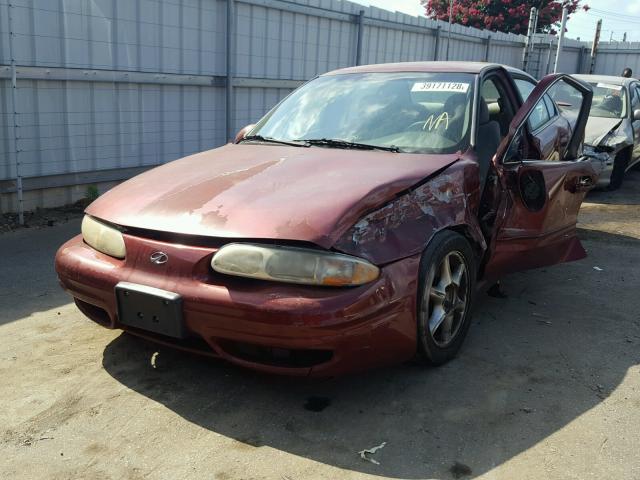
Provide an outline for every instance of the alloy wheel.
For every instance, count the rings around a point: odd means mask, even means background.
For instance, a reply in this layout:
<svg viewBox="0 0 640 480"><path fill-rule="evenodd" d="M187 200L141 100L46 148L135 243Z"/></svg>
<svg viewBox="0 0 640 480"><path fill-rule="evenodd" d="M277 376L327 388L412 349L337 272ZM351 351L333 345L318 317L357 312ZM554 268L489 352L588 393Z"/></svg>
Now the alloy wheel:
<svg viewBox="0 0 640 480"><path fill-rule="evenodd" d="M469 287L468 269L463 255L457 251L452 251L444 256L439 265L433 265L426 283L421 304L421 315L425 318L428 331L437 347L445 348L451 344L460 330L467 310L470 296Z"/></svg>

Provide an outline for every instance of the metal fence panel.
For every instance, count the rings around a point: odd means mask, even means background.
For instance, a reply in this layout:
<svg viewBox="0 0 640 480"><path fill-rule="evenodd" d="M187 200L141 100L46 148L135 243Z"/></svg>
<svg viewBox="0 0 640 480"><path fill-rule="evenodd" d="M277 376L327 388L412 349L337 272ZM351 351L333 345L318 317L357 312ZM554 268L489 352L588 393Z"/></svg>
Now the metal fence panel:
<svg viewBox="0 0 640 480"><path fill-rule="evenodd" d="M234 126L236 131L250 124L256 123L264 114L292 91L292 89L274 88L266 88L254 87L250 88L242 87L235 87L235 122Z"/></svg>
<svg viewBox="0 0 640 480"><path fill-rule="evenodd" d="M20 80L18 99L21 111L18 115L19 135L19 158L24 176L28 177L95 170L153 165L213 147L224 142L224 90L217 87L88 82L40 81Z"/></svg>
<svg viewBox="0 0 640 480"><path fill-rule="evenodd" d="M596 60L594 73L606 75L620 75L624 68L628 67L632 69L636 78L640 72L640 42L626 43L615 43L603 42L600 45Z"/></svg>
<svg viewBox="0 0 640 480"><path fill-rule="evenodd" d="M236 36L235 75L240 77L305 80L321 73L353 64L355 45L355 29L353 23L317 16L313 16L256 5L237 2L235 24Z"/></svg>
<svg viewBox="0 0 640 480"><path fill-rule="evenodd" d="M9 41L9 32L8 9L8 5L5 0L0 0L0 64L10 64Z"/></svg>
<svg viewBox="0 0 640 480"><path fill-rule="evenodd" d="M9 80L0 80L0 179L7 178L15 178L15 171L13 157L15 152L14 145L14 136L12 126L12 116L13 108L10 90L11 86Z"/></svg>
<svg viewBox="0 0 640 480"><path fill-rule="evenodd" d="M221 0L81 0L12 0L15 40L15 57L18 65L145 71L188 74L225 74L225 2ZM0 11L3 22L0 26L4 36L8 36L8 2L3 0ZM8 63L8 51L3 40L3 63Z"/></svg>

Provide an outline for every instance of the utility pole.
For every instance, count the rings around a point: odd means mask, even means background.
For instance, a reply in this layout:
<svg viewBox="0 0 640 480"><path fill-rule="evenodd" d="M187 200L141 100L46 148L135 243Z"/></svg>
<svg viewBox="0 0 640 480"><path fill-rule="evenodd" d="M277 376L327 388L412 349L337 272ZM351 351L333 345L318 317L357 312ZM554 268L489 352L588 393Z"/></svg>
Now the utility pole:
<svg viewBox="0 0 640 480"><path fill-rule="evenodd" d="M356 54L355 65L361 65L362 57L363 31L364 29L364 17L365 11L360 9L357 19L357 33Z"/></svg>
<svg viewBox="0 0 640 480"><path fill-rule="evenodd" d="M12 126L14 146L13 150L16 181L16 188L18 208L18 221L19 225L24 225L23 179L22 174L22 169L19 156L19 140L18 111L17 76L16 53L14 41L15 41L14 22L14 9L13 2L9 2L8 7L9 46L10 68L11 72Z"/></svg>
<svg viewBox="0 0 640 480"><path fill-rule="evenodd" d="M563 43L565 31L568 12L568 9L566 5L563 7L560 33L558 42L555 62L554 67L554 73L557 73L558 69L559 60L562 53Z"/></svg>
<svg viewBox="0 0 640 480"><path fill-rule="evenodd" d="M234 94L233 90L234 82L233 77L235 66L235 36L234 23L235 15L234 0L227 0L226 7L226 57L225 61L226 67L225 114L225 132L227 140L232 140L235 135Z"/></svg>
<svg viewBox="0 0 640 480"><path fill-rule="evenodd" d="M538 75L541 77L550 73L553 42L552 38L550 38L549 41L547 54L547 58L546 67L544 73L544 75L540 74Z"/></svg>
<svg viewBox="0 0 640 480"><path fill-rule="evenodd" d="M529 19L527 35L525 46L523 54L523 70L526 71L528 66L531 47L533 43L533 36L535 33L536 24L537 20L537 9L533 6L530 11L530 15Z"/></svg>
<svg viewBox="0 0 640 480"><path fill-rule="evenodd" d="M448 21L449 19L448 30L448 35L446 53L445 59L448 61L449 59L449 55L451 39L452 16L453 14L453 0L449 0L449 16Z"/></svg>
<svg viewBox="0 0 640 480"><path fill-rule="evenodd" d="M596 26L596 29L591 52L591 60L588 74L594 73L597 52L600 36L602 24L602 19L599 19Z"/></svg>

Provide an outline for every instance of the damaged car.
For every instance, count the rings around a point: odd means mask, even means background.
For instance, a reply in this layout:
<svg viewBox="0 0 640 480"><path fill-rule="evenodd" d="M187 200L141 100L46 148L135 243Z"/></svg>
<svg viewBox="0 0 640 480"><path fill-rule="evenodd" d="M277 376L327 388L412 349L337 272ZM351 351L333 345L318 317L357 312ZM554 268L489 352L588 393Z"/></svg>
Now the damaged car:
<svg viewBox="0 0 640 480"><path fill-rule="evenodd" d="M589 150L606 158L597 183L598 187L613 190L620 188L626 172L640 162L640 82L632 78L596 75L575 75L575 77L589 84L593 90L593 100L585 132L585 151Z"/></svg>
<svg viewBox="0 0 640 480"><path fill-rule="evenodd" d="M577 214L586 193L598 178L590 161L582 161L581 147L591 101L591 88L565 74L549 75L533 86L525 101L515 81L518 73L496 64L465 62L421 62L352 67L322 74L291 93L254 125L243 128L232 143L159 166L125 182L98 198L86 210L80 234L60 247L54 263L61 283L85 315L105 327L121 329L160 343L221 358L241 366L281 374L330 376L419 358L432 365L442 364L457 354L469 328L476 293L508 273L579 259L586 255L576 235ZM549 95L559 85L572 90L580 102L577 115L567 119Z"/></svg>

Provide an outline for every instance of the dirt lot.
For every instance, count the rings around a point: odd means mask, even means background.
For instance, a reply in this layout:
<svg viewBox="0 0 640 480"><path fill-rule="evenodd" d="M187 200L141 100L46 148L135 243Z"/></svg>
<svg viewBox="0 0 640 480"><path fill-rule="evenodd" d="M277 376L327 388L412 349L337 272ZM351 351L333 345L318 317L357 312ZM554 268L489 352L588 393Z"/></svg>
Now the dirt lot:
<svg viewBox="0 0 640 480"><path fill-rule="evenodd" d="M26 229L0 235L0 397L4 406L0 411L0 478L125 478L272 479L277 480L357 478L640 479L640 172L635 172L618 193L592 193L581 214L580 235L590 255L583 261L515 275L504 279L505 299L483 296L461 356L444 367L432 369L403 365L343 379L301 382L259 375L210 360L165 350L122 333L103 329L83 318L58 287L51 260L58 245L79 230L79 220L38 229ZM387 442L374 456L380 466L360 459L357 451ZM157 368L151 367L151 355L158 350Z"/></svg>

